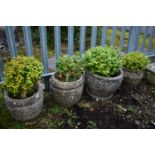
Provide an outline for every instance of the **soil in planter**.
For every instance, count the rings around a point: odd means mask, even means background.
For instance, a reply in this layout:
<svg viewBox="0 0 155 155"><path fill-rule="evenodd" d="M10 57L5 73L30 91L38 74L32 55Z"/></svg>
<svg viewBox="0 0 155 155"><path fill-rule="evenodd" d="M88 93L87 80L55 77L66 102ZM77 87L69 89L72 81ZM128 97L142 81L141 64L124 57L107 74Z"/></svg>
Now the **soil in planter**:
<svg viewBox="0 0 155 155"><path fill-rule="evenodd" d="M84 91L82 98L78 105L72 107L66 108L56 105L54 101L51 102L52 97L50 92L45 92L45 98L43 111L39 118L33 121L24 123L20 123L12 119L3 102L1 98L0 109L0 128L59 128L63 129L74 128L93 129L97 128L102 129L115 129L122 128L120 129L137 128L155 128L155 88L154 86L143 81L141 85L131 90L127 88L124 84L115 92L113 98L107 101L97 102L91 99L88 94Z"/></svg>

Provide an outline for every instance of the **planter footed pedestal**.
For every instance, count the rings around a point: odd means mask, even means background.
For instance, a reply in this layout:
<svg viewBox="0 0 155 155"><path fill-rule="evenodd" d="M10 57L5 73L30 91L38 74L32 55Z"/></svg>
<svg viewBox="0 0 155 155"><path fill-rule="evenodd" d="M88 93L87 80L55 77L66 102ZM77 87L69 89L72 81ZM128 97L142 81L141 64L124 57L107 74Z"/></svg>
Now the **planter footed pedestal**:
<svg viewBox="0 0 155 155"><path fill-rule="evenodd" d="M155 63L150 63L152 64L147 65L146 69L144 71L144 79L148 82L154 85L155 85Z"/></svg>
<svg viewBox="0 0 155 155"><path fill-rule="evenodd" d="M51 88L53 95L57 103L67 107L75 105L81 98L84 86L84 75L81 76L77 81L69 82L63 82L57 79L56 76L57 73L56 73L52 76L51 81L50 88Z"/></svg>
<svg viewBox="0 0 155 155"><path fill-rule="evenodd" d="M124 81L128 88L133 88L140 84L143 77L143 71L139 72L135 72L125 68L123 68L124 74Z"/></svg>
<svg viewBox="0 0 155 155"><path fill-rule="evenodd" d="M38 84L38 89L36 93L35 92L33 96L23 99L14 99L9 97L7 91L4 91L4 99L5 103L13 118L19 121L27 121L32 120L37 117L41 113L43 105L43 91L44 87L43 84L39 83Z"/></svg>
<svg viewBox="0 0 155 155"><path fill-rule="evenodd" d="M92 73L87 71L86 74L86 88L87 92L90 96L96 100L103 100L110 99L113 95L113 94L120 86L123 79L123 71L121 70L119 75L116 77L105 77L95 74Z"/></svg>

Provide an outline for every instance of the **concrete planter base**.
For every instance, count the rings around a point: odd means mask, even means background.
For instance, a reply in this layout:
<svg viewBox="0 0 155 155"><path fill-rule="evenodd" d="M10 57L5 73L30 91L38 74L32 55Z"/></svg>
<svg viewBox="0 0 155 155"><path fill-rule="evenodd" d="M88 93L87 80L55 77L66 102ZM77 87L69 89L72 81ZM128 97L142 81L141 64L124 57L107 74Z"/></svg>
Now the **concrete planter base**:
<svg viewBox="0 0 155 155"><path fill-rule="evenodd" d="M56 78L56 74L58 73L56 73L52 76L51 81L50 88L51 88L53 95L57 103L64 106L68 106L67 107L75 105L81 98L84 86L84 76L82 75L79 80L71 82L64 82L60 81Z"/></svg>
<svg viewBox="0 0 155 155"><path fill-rule="evenodd" d="M132 88L133 88L140 84L143 77L143 71L139 72L135 72L127 69L125 68L123 69L124 73L124 81L127 87Z"/></svg>
<svg viewBox="0 0 155 155"><path fill-rule="evenodd" d="M5 103L13 118L19 121L27 121L32 120L38 116L41 113L43 105L43 91L44 87L43 84L39 83L38 86L38 90L33 96L23 99L14 99L9 97L7 91L4 91L4 99Z"/></svg>
<svg viewBox="0 0 155 155"><path fill-rule="evenodd" d="M144 79L148 82L154 85L155 85L155 63L150 63L152 64L147 65L146 69L144 71Z"/></svg>
<svg viewBox="0 0 155 155"><path fill-rule="evenodd" d="M109 77L109 78L94 74L91 74L93 73L87 71L86 74L86 88L87 92L90 96L96 100L105 100L110 99L113 95L113 94L120 86L123 79L123 73L124 72L120 71L121 72L119 76L115 77Z"/></svg>

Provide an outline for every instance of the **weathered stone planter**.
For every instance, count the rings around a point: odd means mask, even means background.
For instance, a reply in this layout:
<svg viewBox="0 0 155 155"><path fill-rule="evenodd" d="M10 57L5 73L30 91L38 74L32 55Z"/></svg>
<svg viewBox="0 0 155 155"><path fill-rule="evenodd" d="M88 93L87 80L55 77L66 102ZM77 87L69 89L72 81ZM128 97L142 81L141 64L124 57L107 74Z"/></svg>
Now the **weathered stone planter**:
<svg viewBox="0 0 155 155"><path fill-rule="evenodd" d="M7 91L4 91L4 100L13 118L19 121L27 121L32 120L38 116L41 113L43 105L43 91L44 87L43 84L39 83L38 86L38 90L33 96L23 99L14 99L9 97Z"/></svg>
<svg viewBox="0 0 155 155"><path fill-rule="evenodd" d="M123 67L124 75L124 82L126 83L127 87L132 88L136 87L139 83L140 84L141 81L143 77L143 71L139 72L135 72L131 70L124 68Z"/></svg>
<svg viewBox="0 0 155 155"><path fill-rule="evenodd" d="M146 69L144 71L144 76L145 80L146 80L150 83L155 85L155 63L150 63L152 64L147 65Z"/></svg>
<svg viewBox="0 0 155 155"><path fill-rule="evenodd" d="M78 102L81 98L83 90L84 84L84 75L81 76L79 80L71 82L64 82L60 81L55 77L56 75L56 73L52 76L51 81L51 85L50 87L52 91L54 97L57 103L58 103L64 106L72 106Z"/></svg>
<svg viewBox="0 0 155 155"><path fill-rule="evenodd" d="M116 77L104 77L96 74L92 74L92 73L87 71L86 74L86 89L89 95L93 98L97 100L103 100L110 99L113 95L113 94L120 86L123 79L123 72L121 69L120 74L120 75Z"/></svg>

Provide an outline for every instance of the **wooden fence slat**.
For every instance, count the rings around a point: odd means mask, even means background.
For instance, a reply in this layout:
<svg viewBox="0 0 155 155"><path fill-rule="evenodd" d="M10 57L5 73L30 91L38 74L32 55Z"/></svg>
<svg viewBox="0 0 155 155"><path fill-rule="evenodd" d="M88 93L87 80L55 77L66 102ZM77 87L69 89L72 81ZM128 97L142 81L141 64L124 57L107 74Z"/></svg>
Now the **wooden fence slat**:
<svg viewBox="0 0 155 155"><path fill-rule="evenodd" d="M128 38L127 52L130 52L135 50L135 44L136 42L139 29L137 26L132 26L130 29L129 40Z"/></svg>
<svg viewBox="0 0 155 155"><path fill-rule="evenodd" d="M68 26L68 53L69 55L73 55L74 47L74 27L72 26Z"/></svg>
<svg viewBox="0 0 155 155"><path fill-rule="evenodd" d="M149 43L147 48L147 52L150 52L151 50L152 41L155 34L155 28L153 27L151 27L151 30Z"/></svg>
<svg viewBox="0 0 155 155"><path fill-rule="evenodd" d="M111 45L114 46L115 46L116 35L117 31L117 27L115 26L113 26L113 28L112 32L113 30L112 34Z"/></svg>
<svg viewBox="0 0 155 155"><path fill-rule="evenodd" d="M101 44L103 47L106 46L107 31L108 27L106 26L105 25L102 29L102 35Z"/></svg>
<svg viewBox="0 0 155 155"><path fill-rule="evenodd" d="M124 39L126 28L125 26L122 26L121 32L120 43L120 47L119 47L120 49L121 51L124 45Z"/></svg>
<svg viewBox="0 0 155 155"><path fill-rule="evenodd" d="M54 36L55 50L56 56L56 60L58 60L59 56L60 58L61 52L61 27L59 26L54 26Z"/></svg>
<svg viewBox="0 0 155 155"><path fill-rule="evenodd" d="M7 39L8 46L9 48L10 56L13 57L11 58L16 57L17 53L17 51L15 39L13 30L12 26L5 26L5 30Z"/></svg>
<svg viewBox="0 0 155 155"><path fill-rule="evenodd" d="M140 50L141 51L143 52L145 47L145 44L147 36L149 29L148 25L147 27L146 25L144 32L144 34L142 44Z"/></svg>
<svg viewBox="0 0 155 155"><path fill-rule="evenodd" d="M80 49L80 55L83 55L81 54L85 51L85 47L86 33L86 26L81 26L80 29L80 46L79 51Z"/></svg>
<svg viewBox="0 0 155 155"><path fill-rule="evenodd" d="M96 46L97 34L97 26L92 26L91 39L91 48L92 48Z"/></svg>
<svg viewBox="0 0 155 155"><path fill-rule="evenodd" d="M3 75L2 70L3 66L2 61L2 57L0 57L0 82L4 81L3 80Z"/></svg>
<svg viewBox="0 0 155 155"><path fill-rule="evenodd" d="M39 26L40 40L41 48L42 60L44 67L44 74L47 74L48 72L48 55L47 44L47 40L46 27L44 26ZM46 77L44 78L45 88L46 89L48 90L49 88L49 79L50 78Z"/></svg>
<svg viewBox="0 0 155 155"><path fill-rule="evenodd" d="M139 25L137 28L138 30L137 31L135 43L134 50L136 51L138 49L139 37L139 36L141 32L141 27Z"/></svg>
<svg viewBox="0 0 155 155"><path fill-rule="evenodd" d="M48 73L48 55L47 46L47 42L46 27L45 26L41 26L39 27L40 37L41 51L42 56L42 60L44 67L44 72L45 74Z"/></svg>
<svg viewBox="0 0 155 155"><path fill-rule="evenodd" d="M25 41L26 53L27 56L32 56L33 55L32 52L32 40L31 31L29 26L23 26L24 40Z"/></svg>

